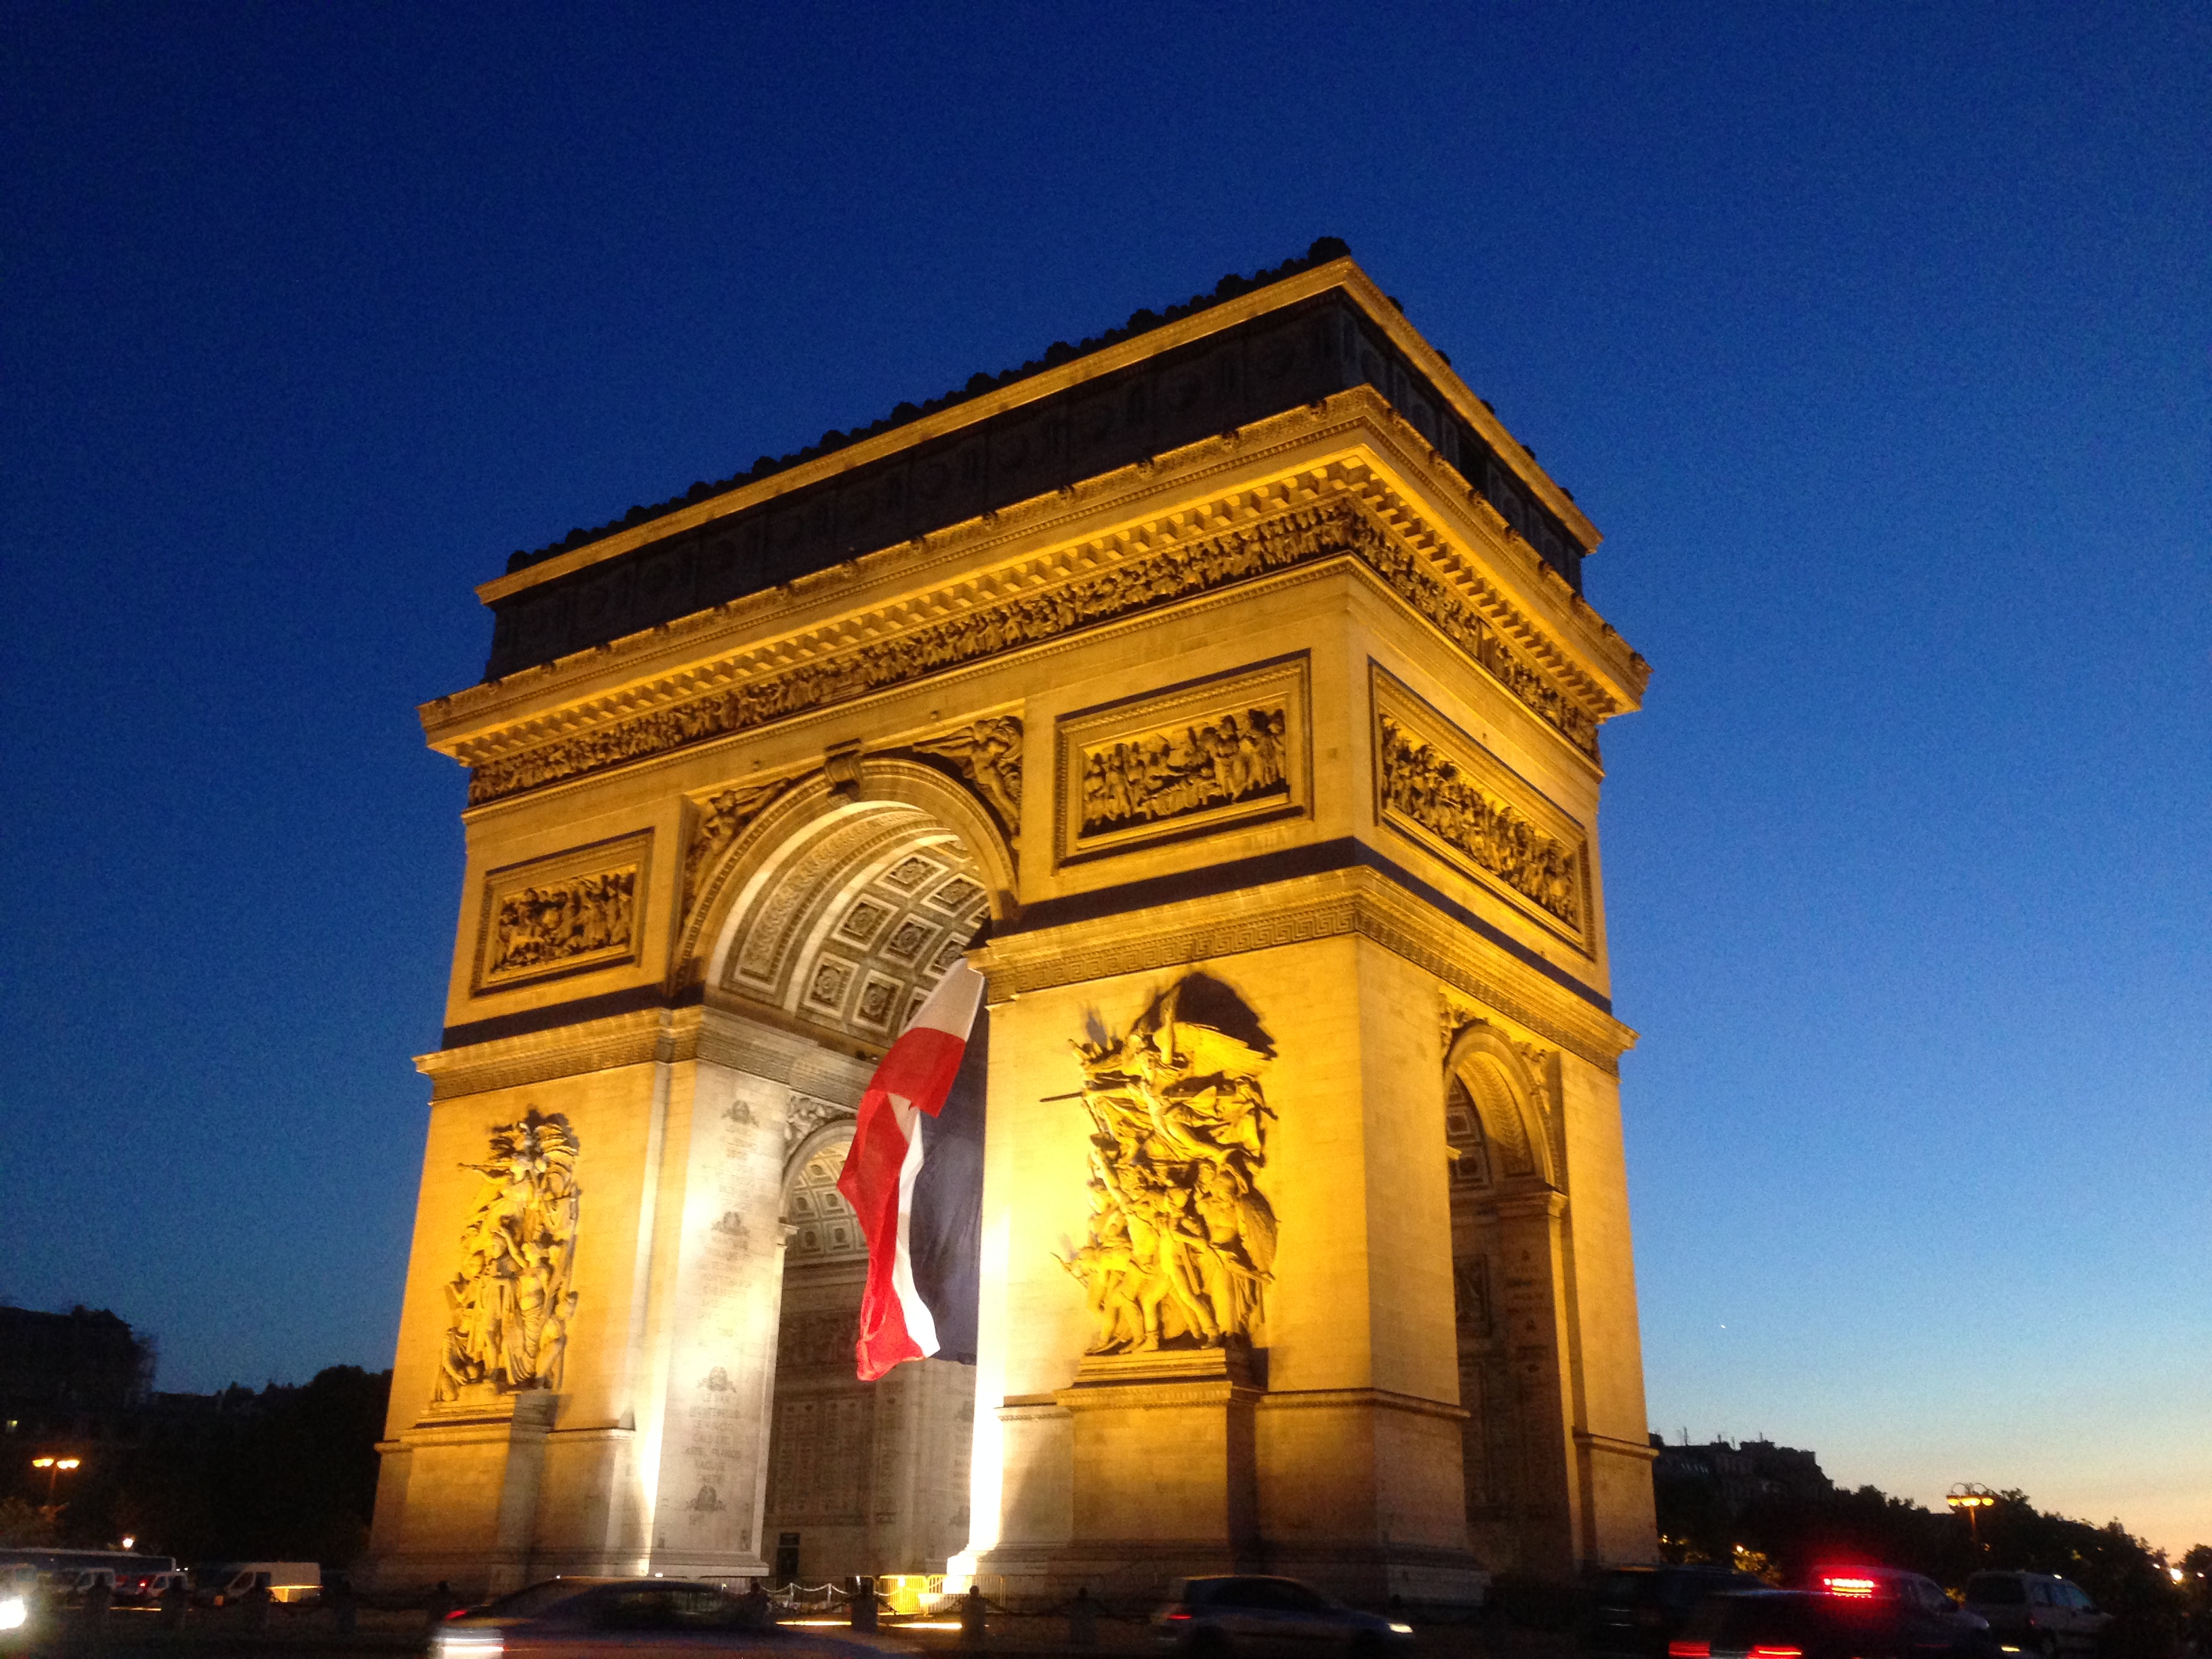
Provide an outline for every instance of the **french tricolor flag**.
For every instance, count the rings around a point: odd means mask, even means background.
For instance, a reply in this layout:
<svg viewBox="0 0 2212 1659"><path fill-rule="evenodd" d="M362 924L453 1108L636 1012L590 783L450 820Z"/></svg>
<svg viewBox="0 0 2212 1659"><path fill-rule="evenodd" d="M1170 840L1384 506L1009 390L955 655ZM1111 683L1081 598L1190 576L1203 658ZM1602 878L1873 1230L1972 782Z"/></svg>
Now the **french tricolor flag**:
<svg viewBox="0 0 2212 1659"><path fill-rule="evenodd" d="M950 968L884 1057L861 1097L854 1138L836 1185L856 1212L867 1243L868 1273L860 1310L855 1364L860 1379L874 1381L903 1361L934 1356L973 1364L975 1349L988 1021L977 1021L986 978L962 959Z"/></svg>

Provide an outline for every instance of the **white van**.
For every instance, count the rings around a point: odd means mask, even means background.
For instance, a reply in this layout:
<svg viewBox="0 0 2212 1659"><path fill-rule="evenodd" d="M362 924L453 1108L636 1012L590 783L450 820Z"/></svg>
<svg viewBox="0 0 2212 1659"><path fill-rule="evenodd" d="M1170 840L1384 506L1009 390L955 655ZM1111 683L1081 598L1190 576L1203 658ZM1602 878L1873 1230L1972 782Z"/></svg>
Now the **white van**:
<svg viewBox="0 0 2212 1659"><path fill-rule="evenodd" d="M194 1571L197 1599L217 1607L240 1601L257 1584L267 1588L273 1601L282 1602L303 1601L318 1598L322 1586L319 1563L258 1561L210 1565Z"/></svg>

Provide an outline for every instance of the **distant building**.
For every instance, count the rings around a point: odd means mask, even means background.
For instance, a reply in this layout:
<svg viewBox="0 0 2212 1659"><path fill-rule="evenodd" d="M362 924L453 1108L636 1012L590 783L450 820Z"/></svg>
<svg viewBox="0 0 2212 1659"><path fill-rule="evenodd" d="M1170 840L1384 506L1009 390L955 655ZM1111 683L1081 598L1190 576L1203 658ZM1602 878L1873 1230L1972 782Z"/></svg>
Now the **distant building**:
<svg viewBox="0 0 2212 1659"><path fill-rule="evenodd" d="M64 1315L0 1305L0 1407L11 1414L122 1410L143 1402L150 1389L155 1358L152 1345L135 1334L129 1324L111 1311L89 1310L79 1304Z"/></svg>
<svg viewBox="0 0 2212 1659"><path fill-rule="evenodd" d="M256 1395L236 1386L217 1395L159 1394L152 1389L157 1355L155 1343L112 1311L77 1306L63 1314L0 1305L0 1443L80 1452L100 1445L137 1446L196 1435L227 1414L258 1409Z"/></svg>
<svg viewBox="0 0 2212 1659"><path fill-rule="evenodd" d="M1669 1444L1655 1433L1650 1441L1657 1454L1653 1470L1655 1487L1707 1492L1725 1516L1734 1519L1762 1498L1779 1497L1806 1498L1825 1496L1835 1489L1812 1451L1782 1446L1764 1439L1732 1443L1723 1439L1704 1444Z"/></svg>

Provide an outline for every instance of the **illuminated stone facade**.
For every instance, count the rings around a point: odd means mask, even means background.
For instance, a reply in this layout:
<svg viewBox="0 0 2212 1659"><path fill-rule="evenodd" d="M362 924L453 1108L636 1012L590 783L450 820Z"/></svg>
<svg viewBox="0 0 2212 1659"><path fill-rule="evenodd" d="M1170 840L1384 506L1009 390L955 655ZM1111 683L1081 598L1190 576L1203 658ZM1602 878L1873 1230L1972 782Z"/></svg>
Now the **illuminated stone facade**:
<svg viewBox="0 0 2212 1659"><path fill-rule="evenodd" d="M510 1584L552 1572L976 1572L1004 1595L1151 1595L1173 1574L1240 1565L1303 1574L1360 1599L1468 1600L1488 1569L1553 1577L1655 1546L1618 1092L1597 840L1599 725L1638 702L1646 667L1579 595L1591 526L1355 265L1325 257L805 460L517 567L478 591L498 616L492 678L422 708L430 744L471 768L465 890L433 1102L373 1547L382 1582ZM980 1356L854 1382L848 1353L860 1266L852 1219L828 1188L871 1063L963 950L988 975L991 1038ZM495 1136L556 1121L569 1152L542 1224L504 1222Z"/></svg>

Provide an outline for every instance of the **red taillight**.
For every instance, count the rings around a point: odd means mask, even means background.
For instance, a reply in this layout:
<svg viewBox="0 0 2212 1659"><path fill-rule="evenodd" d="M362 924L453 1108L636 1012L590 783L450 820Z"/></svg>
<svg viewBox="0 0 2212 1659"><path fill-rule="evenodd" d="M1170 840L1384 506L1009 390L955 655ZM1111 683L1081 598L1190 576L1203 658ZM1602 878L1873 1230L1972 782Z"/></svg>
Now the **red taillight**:
<svg viewBox="0 0 2212 1659"><path fill-rule="evenodd" d="M1753 1645L1750 1651L1750 1659L1803 1659L1802 1650L1796 1645Z"/></svg>
<svg viewBox="0 0 2212 1659"><path fill-rule="evenodd" d="M1829 1593L1840 1595L1869 1597L1874 1595L1877 1588L1876 1581L1868 1577L1847 1575L1823 1575L1820 1580L1821 1587Z"/></svg>
<svg viewBox="0 0 2212 1659"><path fill-rule="evenodd" d="M1188 1612L1176 1608L1166 1613L1164 1616L1167 1622L1188 1622L1192 1616Z"/></svg>
<svg viewBox="0 0 2212 1659"><path fill-rule="evenodd" d="M455 1609L444 1615L444 1620L448 1622L459 1620L466 1616L471 1609L464 1607Z"/></svg>
<svg viewBox="0 0 2212 1659"><path fill-rule="evenodd" d="M1710 1642L1705 1641L1678 1639L1668 1642L1668 1659L1711 1659Z"/></svg>

